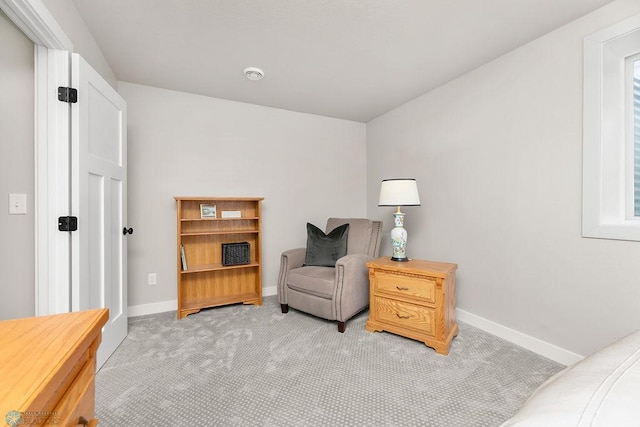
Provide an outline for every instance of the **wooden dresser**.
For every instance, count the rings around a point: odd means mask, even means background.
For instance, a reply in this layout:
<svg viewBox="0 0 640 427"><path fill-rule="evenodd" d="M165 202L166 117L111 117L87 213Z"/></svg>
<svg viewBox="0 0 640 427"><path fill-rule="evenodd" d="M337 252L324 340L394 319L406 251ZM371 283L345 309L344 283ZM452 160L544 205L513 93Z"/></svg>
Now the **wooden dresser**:
<svg viewBox="0 0 640 427"><path fill-rule="evenodd" d="M407 262L392 262L388 256L368 262L370 285L370 312L366 327L369 332L386 331L424 342L428 346L434 348L439 354L448 354L451 341L458 332L458 326L455 319L455 274L457 264L435 262L420 260L411 260Z"/></svg>
<svg viewBox="0 0 640 427"><path fill-rule="evenodd" d="M101 340L101 331L109 316L107 308L86 311L4 321L0 322L0 417L8 425L54 425L58 426L97 425L95 418L95 386L96 352Z"/></svg>

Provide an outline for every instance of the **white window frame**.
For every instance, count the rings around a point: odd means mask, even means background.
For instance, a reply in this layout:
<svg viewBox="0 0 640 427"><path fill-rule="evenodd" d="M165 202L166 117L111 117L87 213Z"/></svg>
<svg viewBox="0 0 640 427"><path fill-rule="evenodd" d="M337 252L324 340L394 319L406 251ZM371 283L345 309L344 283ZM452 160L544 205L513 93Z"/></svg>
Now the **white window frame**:
<svg viewBox="0 0 640 427"><path fill-rule="evenodd" d="M630 129L634 125L629 119L629 85L625 83L628 68L626 59L640 53L640 14L586 37L584 41L583 182L583 210L582 233L583 237L624 240L640 241L640 218L631 216L629 203L633 201L632 195L633 191L632 184L633 168L630 169L629 157L633 152L629 145Z"/></svg>

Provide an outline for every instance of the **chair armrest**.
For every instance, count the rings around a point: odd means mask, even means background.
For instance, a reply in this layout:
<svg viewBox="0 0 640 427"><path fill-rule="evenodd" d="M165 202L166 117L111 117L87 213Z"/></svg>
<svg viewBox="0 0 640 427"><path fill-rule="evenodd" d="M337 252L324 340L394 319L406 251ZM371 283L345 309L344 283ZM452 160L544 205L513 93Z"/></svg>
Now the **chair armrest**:
<svg viewBox="0 0 640 427"><path fill-rule="evenodd" d="M304 263L306 254L306 248L297 248L295 249L291 249L283 252L281 256L282 261L286 262L286 265L289 270L297 268L302 267Z"/></svg>
<svg viewBox="0 0 640 427"><path fill-rule="evenodd" d="M297 248L295 249L291 249L283 252L281 256L281 260L279 276L277 286L277 292L280 305L281 304L287 304L286 287L287 277L290 270L297 268L302 267L304 263L306 254L306 248Z"/></svg>
<svg viewBox="0 0 640 427"><path fill-rule="evenodd" d="M368 272L368 267L367 269L366 263L374 259L373 257L367 254L350 254L338 259L336 263L336 268L342 266L350 270L352 269L356 270L358 269L362 269L366 272Z"/></svg>
<svg viewBox="0 0 640 427"><path fill-rule="evenodd" d="M336 285L334 299L336 302L336 316L338 321L345 321L369 305L369 289L368 270L366 263L374 259L373 257L367 254L350 254L339 259L336 264L336 270L335 275Z"/></svg>

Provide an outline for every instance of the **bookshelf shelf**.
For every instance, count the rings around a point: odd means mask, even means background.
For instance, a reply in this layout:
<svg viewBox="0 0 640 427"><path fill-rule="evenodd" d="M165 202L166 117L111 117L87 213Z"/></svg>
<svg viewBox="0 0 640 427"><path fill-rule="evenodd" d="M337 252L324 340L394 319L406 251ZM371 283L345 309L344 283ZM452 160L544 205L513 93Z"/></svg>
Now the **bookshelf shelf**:
<svg viewBox="0 0 640 427"><path fill-rule="evenodd" d="M187 270L183 270L179 273L183 275L185 274L200 273L209 271L226 270L237 269L252 268L256 268L260 266L258 263L251 263L249 264L238 265L230 266L224 266L221 264L210 264L200 265L193 267L191 267Z"/></svg>
<svg viewBox="0 0 640 427"><path fill-rule="evenodd" d="M185 232L181 233L181 237L198 236L217 235L240 234L255 234L260 232L257 230L236 230L234 231L205 231Z"/></svg>

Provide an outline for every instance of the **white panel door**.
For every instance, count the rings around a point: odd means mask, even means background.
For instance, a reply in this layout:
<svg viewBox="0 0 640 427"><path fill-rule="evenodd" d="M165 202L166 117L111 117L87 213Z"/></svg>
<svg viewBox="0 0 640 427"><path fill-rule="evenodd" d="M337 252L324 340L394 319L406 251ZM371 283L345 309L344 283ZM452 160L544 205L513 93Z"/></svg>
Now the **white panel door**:
<svg viewBox="0 0 640 427"><path fill-rule="evenodd" d="M72 107L72 215L78 217L78 230L72 233L71 274L72 311L99 308L109 308L109 320L103 330L103 336L97 358L99 369L127 335L127 237L122 233L126 225L126 153L126 103L110 85L77 54L72 54L72 86L78 90L78 100Z"/></svg>

